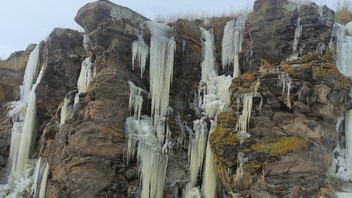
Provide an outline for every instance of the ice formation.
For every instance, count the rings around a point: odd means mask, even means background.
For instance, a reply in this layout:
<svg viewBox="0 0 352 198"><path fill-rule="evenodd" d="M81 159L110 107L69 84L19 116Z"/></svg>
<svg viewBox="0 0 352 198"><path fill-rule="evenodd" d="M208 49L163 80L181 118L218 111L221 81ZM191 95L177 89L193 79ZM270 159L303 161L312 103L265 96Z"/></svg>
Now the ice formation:
<svg viewBox="0 0 352 198"><path fill-rule="evenodd" d="M25 101L28 102L28 97L33 85L33 83L35 83L36 76L38 75L38 70L39 72L38 65L39 59L40 45L36 45L36 46L30 54L29 57L26 67L24 76L23 80L23 84L24 85L20 86L21 92L21 101Z"/></svg>
<svg viewBox="0 0 352 198"><path fill-rule="evenodd" d="M89 46L88 42L89 44L89 38L85 33L83 36L83 46L85 50L88 50Z"/></svg>
<svg viewBox="0 0 352 198"><path fill-rule="evenodd" d="M133 108L133 113L132 115L136 118L134 119L140 120L142 107L143 102L143 98L142 94L148 94L147 91L136 86L133 82L130 81L128 82L130 90L129 103L129 109L131 113Z"/></svg>
<svg viewBox="0 0 352 198"><path fill-rule="evenodd" d="M279 81L280 79L279 83L282 85L283 89L282 87L282 93L285 93L286 91L286 103L288 104L286 104L288 108L291 108L291 103L290 94L292 86L292 80L289 76L288 74L283 72L279 74Z"/></svg>
<svg viewBox="0 0 352 198"><path fill-rule="evenodd" d="M173 67L174 55L176 47L176 44L173 37L169 38L168 36L172 28L164 24L160 24L155 22L149 21L147 24L151 31L152 35L151 39L150 56L150 92L152 99L152 114L161 117L165 113L169 103L169 92L172 78L173 74Z"/></svg>
<svg viewBox="0 0 352 198"><path fill-rule="evenodd" d="M294 39L292 47L292 53L293 51L292 55L295 57L298 57L298 51L297 53L298 48L298 44L302 34L302 30L301 21L300 17L298 17L296 23L296 27L295 32Z"/></svg>
<svg viewBox="0 0 352 198"><path fill-rule="evenodd" d="M242 101L242 112L238 119L237 128L238 131L243 132L247 132L247 126L248 126L251 115L251 112L253 100L253 94L251 93L246 93L248 94L243 94L241 99Z"/></svg>
<svg viewBox="0 0 352 198"><path fill-rule="evenodd" d="M143 116L139 121L132 117L127 118L125 125L125 129L127 138L125 149L125 157L127 164L132 161L137 153L137 160L139 167L139 171L141 183L141 197L144 198L154 197L158 198L162 198L163 196L164 185L168 160L168 154L160 143L155 134L152 118L147 116ZM138 141L138 150L136 147Z"/></svg>
<svg viewBox="0 0 352 198"><path fill-rule="evenodd" d="M201 195L201 193L198 188L193 188L186 194L185 198L199 198L203 197Z"/></svg>
<svg viewBox="0 0 352 198"><path fill-rule="evenodd" d="M331 167L328 172L331 175L345 181L352 181L352 110L345 112L344 118L339 118L337 124L336 129L338 132L343 119L345 124L344 126L345 132L345 149L340 145L338 144L333 153L335 158L333 158ZM334 24L334 25L329 46L336 54L336 65L339 70L344 76L348 77L352 77L352 71L351 67L352 57L351 53L352 51L352 37L346 33L347 25L345 26L338 24ZM336 194L338 198L339 197L350 197L352 193L348 192L344 193L341 192ZM352 96L350 92L350 97Z"/></svg>
<svg viewBox="0 0 352 198"><path fill-rule="evenodd" d="M194 133L192 137L190 137L189 145L188 150L188 156L190 164L190 181L188 185L189 189L193 188L196 184L198 177L199 172L202 170L203 162L206 148L208 132L208 128L207 123L204 119L199 119L201 120L195 120L193 123L193 127Z"/></svg>
<svg viewBox="0 0 352 198"><path fill-rule="evenodd" d="M207 116L211 118L215 118L215 116L226 108L226 106L230 104L230 98L229 94L228 89L231 84L232 78L224 75L218 76L215 67L215 56L214 39L214 35L210 32L201 27L203 47L202 48L202 54L203 60L201 64L202 73L201 80L199 87L198 96L198 108L204 110Z"/></svg>
<svg viewBox="0 0 352 198"><path fill-rule="evenodd" d="M150 50L141 38L132 44L133 66L137 60L141 67L142 75L144 70L149 49L150 55L150 94L142 89L137 87L131 82L129 82L130 91L129 106L130 112L133 108L133 116L126 119L125 128L127 139L125 149L125 158L127 165L137 156L137 161L139 169L141 188L141 198L147 198L152 197L159 198L163 197L164 186L168 162L169 148L173 145L168 139L171 132L166 123L166 118L170 112L169 105L169 97L170 87L173 75L174 54L176 49L176 44L173 37L169 37L172 28L164 24L148 21L147 24L151 32ZM151 97L151 117L141 115L141 111L143 102L143 93Z"/></svg>
<svg viewBox="0 0 352 198"><path fill-rule="evenodd" d="M152 21L148 21L147 24L152 34L151 38L150 55L150 84L151 106L151 112L154 119L154 126L156 130L157 136L161 144L164 140L165 132L165 124L164 122L167 111L169 104L169 95L173 72L174 55L176 48L176 44L173 37L169 38L169 35L171 31L171 27L164 24L160 24Z"/></svg>
<svg viewBox="0 0 352 198"><path fill-rule="evenodd" d="M224 34L222 42L222 65L224 70L227 69L230 64L233 63L234 72L233 73L233 77L237 77L240 75L239 60L239 54L242 50L243 34L244 31L247 18L247 15L239 16L236 20L232 20L228 21L224 29Z"/></svg>
<svg viewBox="0 0 352 198"><path fill-rule="evenodd" d="M142 198L157 197L163 197L164 185L169 157L170 148L176 142L181 145L185 143L184 138L189 134L188 156L190 167L190 180L183 192L183 196L190 197L201 197L201 193L204 197L215 197L217 192L217 176L212 151L208 142L209 136L207 122L208 119L216 119L217 114L225 110L231 102L228 90L232 82L232 76L218 76L215 66L215 50L214 37L212 30L208 31L201 27L202 39L202 49L201 78L198 93L193 93L192 101L188 101L191 107L198 111L198 115L205 115L200 119L193 122L193 129L179 119L176 123L180 128L182 134L171 143L169 138L171 133L167 123L167 118L171 111L169 108L169 95L171 82L173 74L173 62L176 45L173 37L169 38L171 30L169 26L152 22L146 22L151 32L150 52L150 84L151 110L151 117L141 115L141 109L143 102L143 93L147 94L147 92L137 87L131 82L129 82L130 90L129 106L132 117L127 118L125 124L126 137L125 156L126 165L130 163L137 158L137 163L139 167ZM234 22L233 45L233 51L239 53L241 50L242 36L246 17L240 17ZM244 122L248 124L251 108L251 100L245 97L244 108ZM137 46L142 44L137 41L132 47L133 59L133 63L143 55L138 55L138 48L142 48L147 46ZM199 176L203 171L203 175L202 194L196 187ZM232 63L236 63L236 57L232 56ZM213 130L215 127L215 121L211 120ZM182 46L185 47L185 41Z"/></svg>
<svg viewBox="0 0 352 198"><path fill-rule="evenodd" d="M72 107L71 103L74 101L70 101L72 100L66 97L64 99L64 103L61 110L60 121L60 125L63 125L64 124L68 114L72 111Z"/></svg>
<svg viewBox="0 0 352 198"><path fill-rule="evenodd" d="M40 185L40 189L38 198L45 198L46 190L47 183L49 171L49 167L48 163L46 163L43 176L42 175L42 180Z"/></svg>
<svg viewBox="0 0 352 198"><path fill-rule="evenodd" d="M216 197L217 183L217 175L214 162L214 158L213 153L210 146L209 141L209 137L208 140L206 151L206 157L205 161L203 177L202 190L203 195L207 198L214 198ZM214 129L216 124L214 123L216 122L212 122L212 124L209 135L210 138L210 135Z"/></svg>
<svg viewBox="0 0 352 198"><path fill-rule="evenodd" d="M139 66L141 71L141 77L142 79L145 68L149 51L149 47L144 41L142 35L138 35L138 41L134 41L132 44L132 68L134 71L134 67L137 62Z"/></svg>
<svg viewBox="0 0 352 198"><path fill-rule="evenodd" d="M19 152L16 155L14 152L14 156L17 156L17 159L12 158L11 177L18 178L26 176L28 177L28 165L27 161L29 160L29 155L33 148L34 138L36 133L35 129L36 121L36 93L35 95L36 88L40 81L42 77L44 69L44 65L39 74L35 83L32 88L28 94L28 96L23 96L28 99L27 109L23 123L21 135L19 142L15 142L14 145L18 145L18 148L12 149ZM15 126L16 127L15 131L18 130L17 126L22 124L17 123Z"/></svg>
<svg viewBox="0 0 352 198"><path fill-rule="evenodd" d="M36 185L38 177L38 167L35 168L35 160L30 159L34 148L36 129L36 121L37 123L36 114L36 89L42 78L45 67L45 65L42 66L38 75L39 45L31 52L26 67L23 84L21 87L21 100L17 102L11 103L10 107L13 107L8 116L12 116L13 125L10 149L7 168L8 170L8 180L6 185L0 185L0 197L30 197L35 193L36 189L33 189Z"/></svg>
<svg viewBox="0 0 352 198"><path fill-rule="evenodd" d="M234 26L235 26L236 19L235 19L228 21L225 26L224 31L222 42L222 64L223 70L227 69L230 64L234 62L234 57L235 47L234 43L235 35L235 30Z"/></svg>
<svg viewBox="0 0 352 198"><path fill-rule="evenodd" d="M340 72L344 75L348 77L352 77L352 67L350 67L350 63L352 62L352 57L350 54L352 50L352 36L350 36L346 35L346 28L342 25L338 24L334 24L332 35L333 36L331 37L336 39L336 46L334 46L331 41L330 44L330 48L335 49L336 55L336 64Z"/></svg>
<svg viewBox="0 0 352 198"><path fill-rule="evenodd" d="M82 62L80 74L78 79L77 86L79 93L85 93L88 91L88 87L93 78L94 74L94 70L93 65L89 57Z"/></svg>

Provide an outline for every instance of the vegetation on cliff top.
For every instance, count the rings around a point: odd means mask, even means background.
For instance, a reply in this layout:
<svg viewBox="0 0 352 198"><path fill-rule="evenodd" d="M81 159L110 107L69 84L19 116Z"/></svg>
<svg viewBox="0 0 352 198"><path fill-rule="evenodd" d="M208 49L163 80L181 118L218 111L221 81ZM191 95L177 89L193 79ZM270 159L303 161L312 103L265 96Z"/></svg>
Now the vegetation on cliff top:
<svg viewBox="0 0 352 198"><path fill-rule="evenodd" d="M352 2L349 0L345 0L343 1L339 1L338 4L337 10L335 16L335 20L337 23L346 24L352 21Z"/></svg>

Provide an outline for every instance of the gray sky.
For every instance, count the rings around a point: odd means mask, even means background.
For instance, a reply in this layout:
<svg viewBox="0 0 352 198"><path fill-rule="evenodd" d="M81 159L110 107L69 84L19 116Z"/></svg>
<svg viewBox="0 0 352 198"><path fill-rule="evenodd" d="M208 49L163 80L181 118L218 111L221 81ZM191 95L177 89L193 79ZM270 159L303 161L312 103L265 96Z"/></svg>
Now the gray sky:
<svg viewBox="0 0 352 198"><path fill-rule="evenodd" d="M1 5L0 10L0 58L6 59L12 52L25 49L31 43L38 43L46 38L55 27L65 28L69 28L77 30L82 30L79 25L74 22L74 18L79 8L92 1L88 0L0 0ZM179 13L195 13L202 16L204 12L208 15L220 15L223 13L229 13L235 10L247 10L252 8L254 0L172 0L149 0L145 1L141 0L110 0L113 2L120 5L128 7L138 12L151 19L155 19L159 15L165 16L176 15ZM328 4L329 7L335 7L338 0L316 0L317 3Z"/></svg>

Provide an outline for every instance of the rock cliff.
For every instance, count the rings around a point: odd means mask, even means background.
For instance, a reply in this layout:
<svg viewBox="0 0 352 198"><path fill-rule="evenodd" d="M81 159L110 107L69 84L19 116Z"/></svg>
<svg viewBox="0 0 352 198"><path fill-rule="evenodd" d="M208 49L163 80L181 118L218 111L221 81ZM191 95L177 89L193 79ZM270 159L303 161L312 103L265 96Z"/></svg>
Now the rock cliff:
<svg viewBox="0 0 352 198"><path fill-rule="evenodd" d="M165 184L162 197L193 197L191 188L205 185L206 154L200 155L200 172L193 180L190 168L192 141L197 136L195 120L205 123L205 131L209 131L209 151L214 155L210 162L214 164L216 176L214 182L218 186L214 193L216 197L334 197L334 191L339 190L338 181L327 176L333 160L336 145L347 146L344 137L347 133L343 126L338 124L348 108L350 79L341 74L335 64L335 50L330 48L337 39L331 37L334 23L334 12L325 6L319 6L314 3L300 5L284 0L257 0L251 13L247 14L243 30L237 32L243 40L240 49L232 53L232 58L237 52L240 72L238 77L232 78L236 59L232 59L230 65L223 67L222 56L224 49L225 28L230 20L239 21L240 17L190 21L181 19L167 25L171 30L167 35L175 44L172 80L167 111L159 121L166 125L167 136L160 155L168 155ZM85 29L83 33L68 29L55 28L45 42L40 43L40 56L39 65L44 67L44 73L36 91L37 99L38 131L35 137L35 152L31 158L41 158L49 164L50 170L45 197L138 197L141 193L142 174L140 158L125 159L129 142L127 118L134 115L131 109L131 82L142 90L141 115L154 116L152 96L148 93L152 85L151 65L148 60L142 77L143 68L132 64L135 55L132 46L136 40L152 49L156 29L146 23L149 19L127 8L105 1L98 1L82 6L74 20ZM0 175L4 176L10 147L12 120L7 116L9 109L6 103L19 98L19 89L28 55L35 48L31 45L23 52L16 52L6 60L0 62L0 171ZM223 74L229 84L219 84L217 98L221 100L228 95L228 100L215 107L203 109L197 106L202 103L201 94L205 97L210 86L205 80L204 71L207 51L206 46L212 47L214 59L213 63L216 79ZM82 70L91 76L86 82L87 86L82 88ZM132 147L137 148L142 139L138 139ZM209 196L202 186L202 193L205 197ZM213 43L208 43L211 36L215 37ZM150 197L156 197L152 191ZM162 93L168 89L163 87ZM224 89L226 93L218 93Z"/></svg>

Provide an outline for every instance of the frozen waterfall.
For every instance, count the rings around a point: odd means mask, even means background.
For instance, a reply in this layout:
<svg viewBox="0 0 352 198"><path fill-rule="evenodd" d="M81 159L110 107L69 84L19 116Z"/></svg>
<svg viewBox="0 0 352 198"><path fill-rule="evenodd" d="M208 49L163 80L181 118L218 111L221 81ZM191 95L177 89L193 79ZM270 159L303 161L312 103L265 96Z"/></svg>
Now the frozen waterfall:
<svg viewBox="0 0 352 198"><path fill-rule="evenodd" d="M330 48L335 49L336 55L336 64L340 72L344 75L348 77L352 77L352 67L350 66L352 61L352 55L351 57L352 47L352 35L346 35L346 29L343 25L339 24L334 24L332 35L333 36L331 37L336 39L336 45L334 46L331 41L330 46Z"/></svg>
<svg viewBox="0 0 352 198"><path fill-rule="evenodd" d="M25 71L23 84L21 87L21 94L20 101L10 103L11 108L9 115L13 122L13 126L11 139L10 152L8 160L8 180L6 184L0 186L0 197L36 197L37 183L39 181L38 174L41 160L36 161L30 157L34 151L34 143L35 145L37 119L36 114L36 89L41 80L45 69L45 65L42 66L38 75L39 53L40 46L38 44L30 54ZM41 189L43 196L46 192Z"/></svg>
<svg viewBox="0 0 352 198"><path fill-rule="evenodd" d="M243 15L235 19L228 21L224 29L224 35L222 41L222 62L223 70L227 69L230 64L233 63L233 77L237 77L240 75L239 60L239 55L242 50L243 35L247 18L247 15Z"/></svg>
<svg viewBox="0 0 352 198"><path fill-rule="evenodd" d="M345 124L345 138L346 142L345 149L341 145L337 145L334 151L335 155L330 169L329 174L338 178L342 180L352 182L352 110L348 110L350 111L345 112L344 118ZM336 65L338 69L344 76L348 77L352 77L352 36L350 33L351 28L349 28L348 24L344 26L340 24L334 24L334 25L329 46L336 54ZM351 197L352 195L351 189L346 189L347 192L342 192L336 193L337 197ZM341 122L338 122L338 128ZM352 96L350 92L350 97Z"/></svg>
<svg viewBox="0 0 352 198"><path fill-rule="evenodd" d="M169 147L173 145L167 140L170 133L166 122L168 113L170 88L173 75L174 54L176 49L176 44L174 38L169 36L173 29L167 25L149 21L146 23L151 32L150 50L140 35L139 40L132 43L132 64L138 63L141 69L141 77L142 77L149 51L150 53L150 93L134 85L133 81L128 82L130 88L129 107L132 117L127 118L125 124L125 130L127 139L125 149L125 156L126 164L130 164L136 157L139 168L141 198L162 198L164 189L166 173L169 155ZM141 115L141 111L143 103L143 97L151 97L151 117Z"/></svg>

